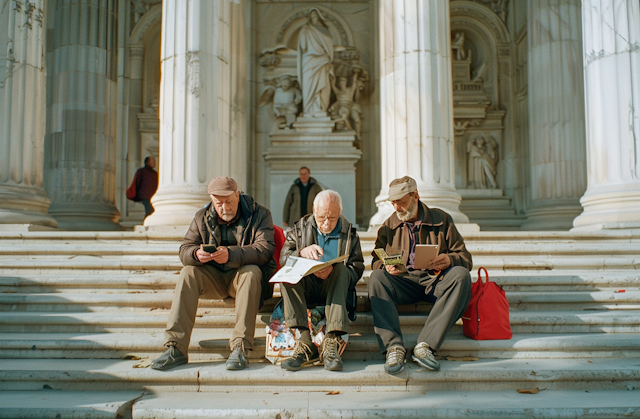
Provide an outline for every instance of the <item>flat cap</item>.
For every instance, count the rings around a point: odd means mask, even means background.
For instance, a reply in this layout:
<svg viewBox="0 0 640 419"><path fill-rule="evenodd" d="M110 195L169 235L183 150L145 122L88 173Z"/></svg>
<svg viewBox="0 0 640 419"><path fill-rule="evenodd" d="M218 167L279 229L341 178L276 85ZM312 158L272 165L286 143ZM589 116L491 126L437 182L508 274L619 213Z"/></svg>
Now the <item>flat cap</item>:
<svg viewBox="0 0 640 419"><path fill-rule="evenodd" d="M408 176L403 177L398 179L394 179L389 186L389 194L388 201L394 201L402 198L411 192L417 192L417 185L416 181L412 178Z"/></svg>
<svg viewBox="0 0 640 419"><path fill-rule="evenodd" d="M237 184L232 178L223 176L221 177L217 177L211 180L208 186L208 194L212 195L221 196L228 196L232 194L237 191Z"/></svg>

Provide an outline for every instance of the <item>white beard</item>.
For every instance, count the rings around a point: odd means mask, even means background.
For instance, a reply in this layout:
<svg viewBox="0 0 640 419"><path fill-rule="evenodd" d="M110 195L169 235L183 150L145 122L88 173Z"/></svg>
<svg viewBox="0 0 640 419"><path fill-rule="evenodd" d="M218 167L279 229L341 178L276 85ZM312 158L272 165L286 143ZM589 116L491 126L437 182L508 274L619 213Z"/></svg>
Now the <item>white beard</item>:
<svg viewBox="0 0 640 419"><path fill-rule="evenodd" d="M417 215L418 211L418 206L415 200L412 199L406 211L398 212L397 210L396 213L400 221L404 222L408 221L412 219Z"/></svg>

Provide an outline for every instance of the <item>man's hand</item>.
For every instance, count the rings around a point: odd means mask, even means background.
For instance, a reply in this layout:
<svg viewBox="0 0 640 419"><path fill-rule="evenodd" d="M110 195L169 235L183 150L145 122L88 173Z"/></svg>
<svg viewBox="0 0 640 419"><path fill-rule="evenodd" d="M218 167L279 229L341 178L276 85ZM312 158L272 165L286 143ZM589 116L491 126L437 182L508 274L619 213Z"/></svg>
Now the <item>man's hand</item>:
<svg viewBox="0 0 640 419"><path fill-rule="evenodd" d="M209 253L202 250L202 244L201 248L196 251L196 255L199 261L204 264L213 260L214 261L219 264L223 264L227 263L229 259L229 255L228 248L220 245L214 253Z"/></svg>
<svg viewBox="0 0 640 419"><path fill-rule="evenodd" d="M451 262L447 254L440 254L430 262L431 263L427 266L427 270L437 270L435 269L443 270L448 269L451 264Z"/></svg>
<svg viewBox="0 0 640 419"><path fill-rule="evenodd" d="M316 244L311 245L304 248L300 251L300 256L304 258L310 259L317 260L323 255L323 251L321 247Z"/></svg>
<svg viewBox="0 0 640 419"><path fill-rule="evenodd" d="M329 277L333 270L333 265L331 265L327 267L314 273L315 276L323 280L327 279Z"/></svg>
<svg viewBox="0 0 640 419"><path fill-rule="evenodd" d="M400 269L395 265L385 265L385 268L388 273L392 275L398 276L402 274L402 270Z"/></svg>

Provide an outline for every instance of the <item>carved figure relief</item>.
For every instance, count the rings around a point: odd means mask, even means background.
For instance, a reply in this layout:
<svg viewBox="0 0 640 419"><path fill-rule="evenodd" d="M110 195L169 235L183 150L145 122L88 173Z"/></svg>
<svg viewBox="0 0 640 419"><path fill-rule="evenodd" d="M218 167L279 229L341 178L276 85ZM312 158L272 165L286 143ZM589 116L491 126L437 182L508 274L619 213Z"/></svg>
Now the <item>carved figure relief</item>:
<svg viewBox="0 0 640 419"><path fill-rule="evenodd" d="M464 47L464 43L465 37L463 32L458 32L454 34L454 37L451 43L452 52L455 53L455 60L464 60L466 57L466 53Z"/></svg>
<svg viewBox="0 0 640 419"><path fill-rule="evenodd" d="M303 100L303 117L324 117L329 106L331 91L330 78L333 74L332 62L334 53L333 40L329 33L328 28L318 8L311 8L309 12L309 20L300 30L298 41L298 79L301 83Z"/></svg>
<svg viewBox="0 0 640 419"><path fill-rule="evenodd" d="M467 178L467 188L476 189L497 189L498 187L496 180L498 159L498 145L494 138L483 134L479 134L469 139L467 145L468 163Z"/></svg>
<svg viewBox="0 0 640 419"><path fill-rule="evenodd" d="M280 77L276 83L270 82L262 95L258 106L263 106L272 101L273 101L273 112L275 119L272 130L284 129L288 129L298 116L300 111L299 106L302 101L302 93L298 86L297 82L291 76L285 75Z"/></svg>

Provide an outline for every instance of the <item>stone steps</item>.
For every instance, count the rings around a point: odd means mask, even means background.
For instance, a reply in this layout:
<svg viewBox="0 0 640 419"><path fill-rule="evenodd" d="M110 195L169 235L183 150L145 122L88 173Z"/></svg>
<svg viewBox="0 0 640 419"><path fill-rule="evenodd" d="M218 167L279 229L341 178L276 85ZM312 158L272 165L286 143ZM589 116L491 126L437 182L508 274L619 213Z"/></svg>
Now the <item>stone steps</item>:
<svg viewBox="0 0 640 419"><path fill-rule="evenodd" d="M421 418L427 414L431 418L449 418L487 417L498 418L531 417L586 417L595 418L634 417L640 415L640 396L637 391L595 390L556 390L546 389L535 395L517 393L516 388L498 391L422 391L410 390L390 392L376 391L345 391L329 396L325 392L299 391L294 393L278 392L266 394L251 392L178 392L156 391L9 391L0 392L0 418L43 419L93 418L171 419L199 418L204 419L224 418L228 419L267 418L293 419L297 418L320 419L335 418L368 419L375 417Z"/></svg>
<svg viewBox="0 0 640 419"><path fill-rule="evenodd" d="M150 311L128 311L124 310L96 312L0 312L0 333L35 333L40 332L59 333L155 333L164 331L168 314L167 308ZM511 329L515 333L640 333L640 310L590 310L536 311L512 309L510 313ZM235 323L235 313L232 305L227 310L200 308L196 320L196 328L232 328ZM400 318L401 325L407 333L419 333L429 314L419 314L403 313ZM358 313L358 318L350 324L350 333L373 333L371 312ZM257 316L256 327L267 327L271 313L262 312Z"/></svg>
<svg viewBox="0 0 640 419"><path fill-rule="evenodd" d="M549 333L528 333L514 334L511 340L476 341L463 336L460 326L455 326L439 351L439 355L460 357L469 356L481 358L567 358L608 357L625 358L640 357L640 333ZM162 329L149 333L36 333L0 333L0 358L16 359L79 358L121 359L128 356L155 358L163 351L164 338ZM228 341L232 328L196 329L193 333L189 349L190 359L203 360L218 359L229 355ZM362 334L351 333L344 359L382 359L375 336L371 333ZM265 329L257 326L253 352L248 355L255 359L264 359ZM413 348L417 339L418 327L404 334L405 345Z"/></svg>
<svg viewBox="0 0 640 419"><path fill-rule="evenodd" d="M441 361L441 371L435 373L424 369L409 361L402 372L395 376L385 374L382 361L345 361L344 371L338 373L325 370L321 367L309 367L296 372L287 371L269 363L250 363L248 369L241 371L227 371L223 361L195 362L165 372L133 367L138 361L89 359L57 360L0 360L0 390L40 390L44 388L69 391L130 391L147 389L151 391L252 392L259 397L279 393L346 391L368 392L445 391L510 390L535 388L550 390L626 390L628 386L637 387L640 376L640 359L594 359L490 359L474 361Z"/></svg>

